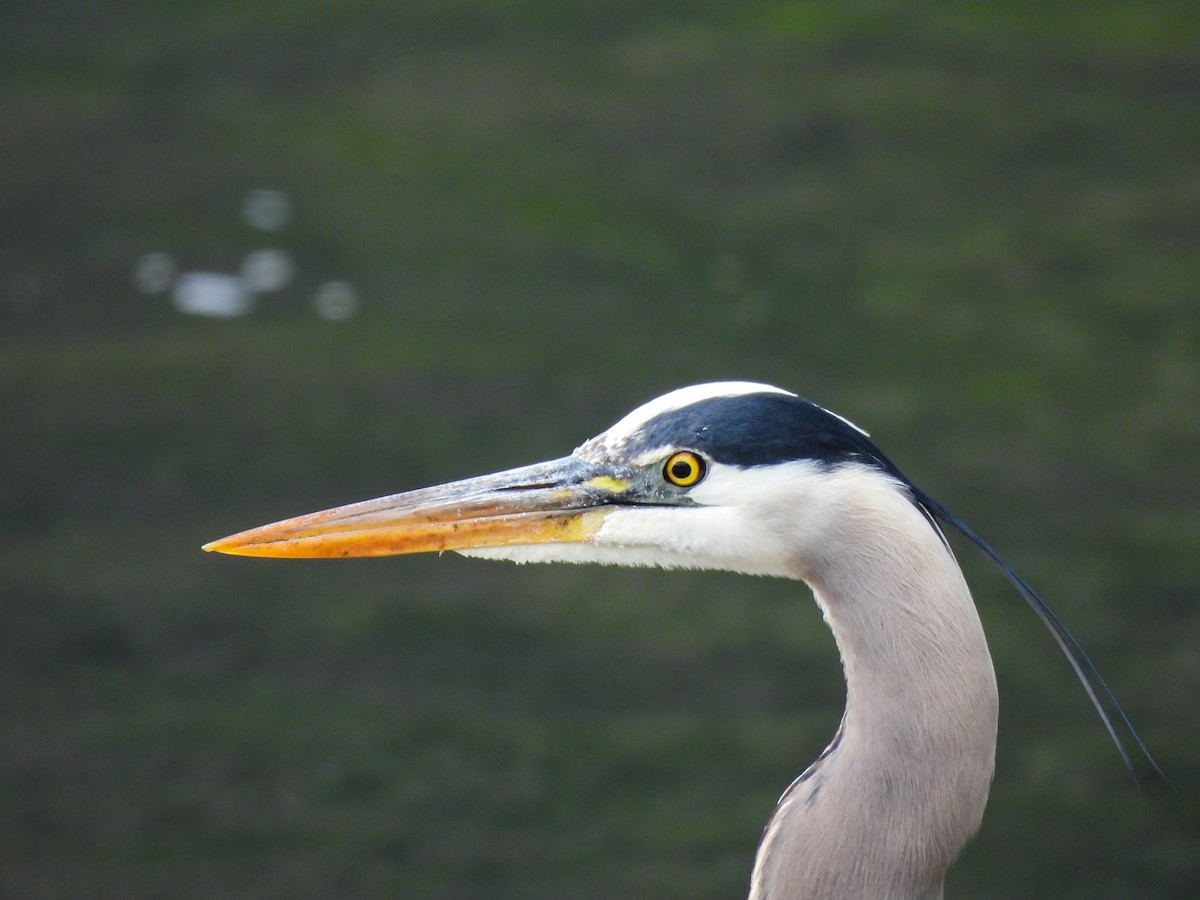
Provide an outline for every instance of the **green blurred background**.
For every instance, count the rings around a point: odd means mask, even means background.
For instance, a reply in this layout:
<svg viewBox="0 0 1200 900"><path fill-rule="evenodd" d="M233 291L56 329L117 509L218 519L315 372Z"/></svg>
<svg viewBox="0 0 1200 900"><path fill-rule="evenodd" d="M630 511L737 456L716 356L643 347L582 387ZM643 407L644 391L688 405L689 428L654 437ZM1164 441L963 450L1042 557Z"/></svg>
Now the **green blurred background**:
<svg viewBox="0 0 1200 900"><path fill-rule="evenodd" d="M1003 702L997 778L983 831L950 874L950 897L1194 897L1200 880L1200 608L1200 480L1200 13L1193 2L1044 4L467 0L101 4L6 2L0 32L0 888L3 898L744 897L756 841L776 797L835 730L843 698L837 655L805 589L789 583L707 574L503 566L451 557L289 564L206 556L201 542L288 514L559 455L647 399L678 385L720 378L764 379L796 390L860 422L911 476L981 531L1052 601L1098 662L1179 790L1136 790L1059 652L1014 592L961 546L996 658ZM238 273L251 251L286 251L248 315L221 319L179 313L188 272ZM245 209L274 199L274 222Z"/></svg>

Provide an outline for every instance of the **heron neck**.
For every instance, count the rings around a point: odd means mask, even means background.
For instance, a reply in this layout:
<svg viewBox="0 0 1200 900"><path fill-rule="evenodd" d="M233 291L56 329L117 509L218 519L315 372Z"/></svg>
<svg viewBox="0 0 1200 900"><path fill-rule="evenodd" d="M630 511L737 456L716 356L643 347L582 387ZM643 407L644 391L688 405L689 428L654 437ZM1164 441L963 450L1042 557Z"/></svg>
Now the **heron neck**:
<svg viewBox="0 0 1200 900"><path fill-rule="evenodd" d="M751 898L790 896L786 885L805 885L805 897L940 897L945 870L980 824L993 772L998 702L993 669L982 627L961 571L937 531L901 492L890 488L892 497L873 494L855 505L851 496L826 530L821 556L805 565L803 574L828 620L841 654L848 688L844 719L832 744L783 796L759 846Z"/></svg>

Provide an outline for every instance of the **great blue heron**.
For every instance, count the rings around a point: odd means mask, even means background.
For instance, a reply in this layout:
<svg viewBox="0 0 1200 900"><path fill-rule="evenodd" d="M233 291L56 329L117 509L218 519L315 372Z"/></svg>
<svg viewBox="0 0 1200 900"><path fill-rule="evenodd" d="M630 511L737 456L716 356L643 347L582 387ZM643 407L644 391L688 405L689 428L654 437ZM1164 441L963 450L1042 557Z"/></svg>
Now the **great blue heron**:
<svg viewBox="0 0 1200 900"><path fill-rule="evenodd" d="M847 687L844 717L830 744L782 795L761 837L751 879L750 898L940 898L946 869L980 825L993 774L997 721L997 690L989 651L974 602L937 521L958 529L996 563L1049 628L1078 674L1128 767L1129 757L1105 704L1126 728L1129 722L1086 655L1049 608L1007 564L956 517L913 484L850 421L779 388L742 381L679 388L642 406L562 459L287 519L213 542L204 549L244 555L283 557L346 557L452 550L473 556L529 562L582 562L726 570L804 580L811 588L841 652Z"/></svg>

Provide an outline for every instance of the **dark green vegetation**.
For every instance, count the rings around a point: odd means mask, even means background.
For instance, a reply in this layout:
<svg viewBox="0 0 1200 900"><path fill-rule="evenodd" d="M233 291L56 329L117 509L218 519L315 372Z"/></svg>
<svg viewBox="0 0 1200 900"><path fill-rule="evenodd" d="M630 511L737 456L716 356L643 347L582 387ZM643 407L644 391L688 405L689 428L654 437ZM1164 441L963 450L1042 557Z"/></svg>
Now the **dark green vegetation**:
<svg viewBox="0 0 1200 900"><path fill-rule="evenodd" d="M1195 3L984 4L417 2L167 4L7 3L0 35L0 889L3 897L742 897L758 833L778 794L835 729L842 697L836 654L805 590L793 584L715 575L500 566L450 557L325 564L222 559L200 553L202 541L288 514L561 454L641 401L677 385L727 376L768 380L796 389L865 424L900 466L992 541L1053 603L1090 649L1180 790L1137 792L1050 639L1005 583L961 547L996 655L1003 700L998 775L985 828L951 875L951 897L1193 897L1200 877L1200 603L1200 37ZM129 286L134 260L149 250L171 250L186 268L228 270L264 239L237 218L242 196L260 185L289 191L297 213L276 241L297 254L298 281L247 320L188 320ZM308 312L314 283L348 277L364 296L361 316L335 327Z"/></svg>

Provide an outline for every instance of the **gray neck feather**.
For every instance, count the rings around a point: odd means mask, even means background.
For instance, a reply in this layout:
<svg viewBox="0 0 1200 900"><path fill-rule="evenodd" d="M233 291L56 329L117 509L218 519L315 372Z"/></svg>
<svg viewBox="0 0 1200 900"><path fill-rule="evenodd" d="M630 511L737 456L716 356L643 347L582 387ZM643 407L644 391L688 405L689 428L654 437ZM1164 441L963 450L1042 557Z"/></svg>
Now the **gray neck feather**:
<svg viewBox="0 0 1200 900"><path fill-rule="evenodd" d="M941 898L944 872L980 824L993 772L998 702L992 664L979 618L960 570L940 536L900 489L882 479L857 479L829 511L819 553L797 561L796 574L810 584L834 634L843 662L847 684L846 715L832 744L783 796L762 838L752 880L750 900L790 900L794 898Z"/></svg>

